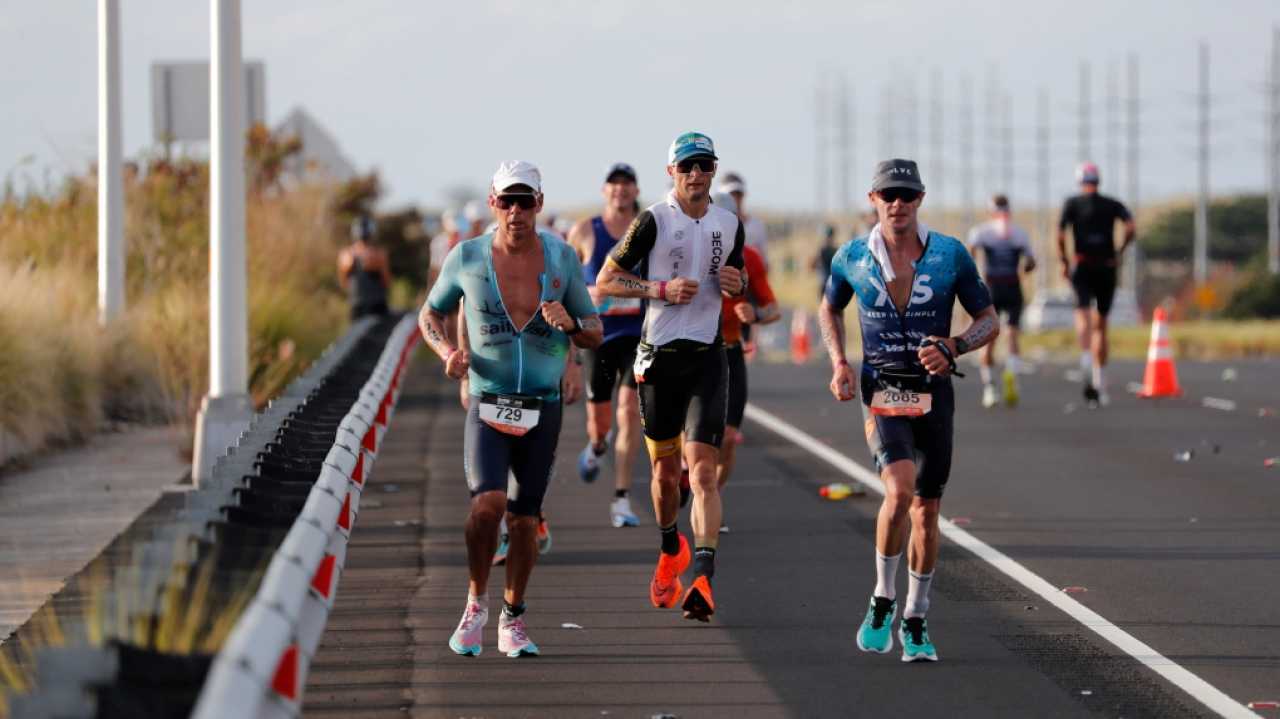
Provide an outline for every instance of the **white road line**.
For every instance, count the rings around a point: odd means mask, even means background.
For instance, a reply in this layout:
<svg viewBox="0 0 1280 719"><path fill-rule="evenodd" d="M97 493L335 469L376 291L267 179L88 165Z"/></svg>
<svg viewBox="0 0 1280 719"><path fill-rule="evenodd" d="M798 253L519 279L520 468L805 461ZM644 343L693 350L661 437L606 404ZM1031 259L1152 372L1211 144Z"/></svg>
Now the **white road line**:
<svg viewBox="0 0 1280 719"><path fill-rule="evenodd" d="M939 522L941 533L951 541L971 552L1046 601L1052 604L1132 657L1157 673L1222 717L1255 717L1259 716L1218 689L1121 629L1100 615L1063 593L1059 589L998 550L960 528L944 517ZM855 462L828 445L754 404L748 403L745 412L746 417L805 449L876 493L884 494L881 481L875 472Z"/></svg>

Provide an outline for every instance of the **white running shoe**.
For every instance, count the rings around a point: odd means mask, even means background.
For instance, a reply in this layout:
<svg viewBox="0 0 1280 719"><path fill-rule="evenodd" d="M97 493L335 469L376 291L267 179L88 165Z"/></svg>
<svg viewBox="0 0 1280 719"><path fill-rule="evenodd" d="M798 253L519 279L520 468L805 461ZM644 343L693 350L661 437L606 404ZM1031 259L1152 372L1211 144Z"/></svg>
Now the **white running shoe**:
<svg viewBox="0 0 1280 719"><path fill-rule="evenodd" d="M1102 407L1107 407L1110 403L1110 398L1105 388L1099 388L1097 392L1097 398L1098 404Z"/></svg>
<svg viewBox="0 0 1280 719"><path fill-rule="evenodd" d="M465 656L480 656L482 649L482 630L487 623L488 615L487 607L470 597L461 620L457 628L449 640L449 646L455 653Z"/></svg>
<svg viewBox="0 0 1280 719"><path fill-rule="evenodd" d="M633 511L628 497L618 497L610 505L610 514L612 526L616 528L631 527L635 527L639 525L638 517Z"/></svg>
<svg viewBox="0 0 1280 719"><path fill-rule="evenodd" d="M536 644L529 639L524 622L523 615L516 617L510 617L504 612L500 612L498 635L498 649L508 657L515 658L526 656L536 656L541 652Z"/></svg>
<svg viewBox="0 0 1280 719"><path fill-rule="evenodd" d="M983 407L989 409L994 407L999 403L1000 399L999 394L994 384L986 384L983 389L982 402Z"/></svg>

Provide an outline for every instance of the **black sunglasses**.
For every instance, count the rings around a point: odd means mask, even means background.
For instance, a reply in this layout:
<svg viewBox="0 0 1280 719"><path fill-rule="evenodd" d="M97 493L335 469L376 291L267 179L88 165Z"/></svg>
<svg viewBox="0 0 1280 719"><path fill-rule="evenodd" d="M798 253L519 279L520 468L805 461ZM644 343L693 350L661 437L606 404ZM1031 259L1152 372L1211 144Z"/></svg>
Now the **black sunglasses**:
<svg viewBox="0 0 1280 719"><path fill-rule="evenodd" d="M923 194L919 191L908 188L887 188L876 192L886 204L891 204L899 199L906 204L914 202Z"/></svg>
<svg viewBox="0 0 1280 719"><path fill-rule="evenodd" d="M508 194L495 196L495 204L502 210L509 210L513 204L518 206L524 210L530 210L535 208L537 204L537 195L533 194Z"/></svg>
<svg viewBox="0 0 1280 719"><path fill-rule="evenodd" d="M709 157L695 157L679 161L676 165L677 171L682 174L686 174L691 173L695 167L705 173L709 173L714 171L716 167L716 160Z"/></svg>

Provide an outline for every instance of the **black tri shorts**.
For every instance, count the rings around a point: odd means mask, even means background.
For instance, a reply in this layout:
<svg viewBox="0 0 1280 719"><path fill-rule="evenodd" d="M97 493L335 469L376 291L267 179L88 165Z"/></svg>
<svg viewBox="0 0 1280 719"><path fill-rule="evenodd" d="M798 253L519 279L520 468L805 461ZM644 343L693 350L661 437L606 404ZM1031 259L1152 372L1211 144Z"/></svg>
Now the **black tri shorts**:
<svg viewBox="0 0 1280 719"><path fill-rule="evenodd" d="M1094 301L1099 314L1105 317L1111 309L1117 282L1117 272L1115 267L1105 263L1078 263L1072 272L1071 281L1077 296L1077 308L1088 309Z"/></svg>
<svg viewBox="0 0 1280 719"><path fill-rule="evenodd" d="M998 313L1006 314L1009 327L1018 328L1020 324L1020 318L1024 305L1024 299L1020 284L1016 281L1011 282L999 282L987 283L991 293L993 305Z"/></svg>
<svg viewBox="0 0 1280 719"><path fill-rule="evenodd" d="M861 376L862 406L866 439L878 472L893 462L909 459L915 463L917 473L915 495L925 499L941 498L950 473L953 444L954 390L950 379L933 378L915 383L887 383L864 371ZM872 413L870 406L874 392L887 384L896 384L910 389L929 392L932 396L932 409L927 413L918 417L885 416Z"/></svg>
<svg viewBox="0 0 1280 719"><path fill-rule="evenodd" d="M728 393L728 371L725 350L721 343L705 344L688 340L677 340L657 348L642 341L637 350L636 370L642 422L644 433L651 457L657 458L679 453L682 440L704 443L719 447L724 436Z"/></svg>
<svg viewBox="0 0 1280 719"><path fill-rule="evenodd" d="M737 428L741 428L748 396L748 381L744 350L741 343L735 343L725 347L728 375L728 387L726 421L727 425Z"/></svg>
<svg viewBox="0 0 1280 719"><path fill-rule="evenodd" d="M522 436L515 436L495 429L480 419L479 411L480 399L473 395L469 404L464 433L464 470L471 496L491 491L507 492L507 510L515 515L533 516L539 513L552 475L562 419L562 408L560 399L542 402L538 424ZM514 477L514 483L509 483L508 472Z"/></svg>
<svg viewBox="0 0 1280 719"><path fill-rule="evenodd" d="M635 389L636 385L633 370L636 350L640 340L639 336L620 336L607 341L594 350L585 350L586 359L585 364L587 375L586 391L588 401L594 403L611 402L615 386L624 386Z"/></svg>

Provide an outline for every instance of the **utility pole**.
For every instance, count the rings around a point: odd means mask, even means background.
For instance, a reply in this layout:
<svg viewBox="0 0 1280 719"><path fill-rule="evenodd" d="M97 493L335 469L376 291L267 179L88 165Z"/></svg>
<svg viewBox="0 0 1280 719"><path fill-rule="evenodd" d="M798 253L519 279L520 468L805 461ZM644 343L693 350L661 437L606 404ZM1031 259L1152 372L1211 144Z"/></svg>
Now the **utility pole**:
<svg viewBox="0 0 1280 719"><path fill-rule="evenodd" d="M987 67L986 88L984 102L985 139L984 156L984 181L986 193L990 193L1000 181L998 159L1000 155L1000 128L998 119L1001 115L1000 108L1000 86L997 66L991 62Z"/></svg>
<svg viewBox="0 0 1280 719"><path fill-rule="evenodd" d="M122 170L122 158L119 0L98 0L99 42L98 74L99 84L98 123L98 296L99 322L105 325L120 316L125 307L125 271L124 204Z"/></svg>
<svg viewBox="0 0 1280 719"><path fill-rule="evenodd" d="M243 79L240 0L210 0L211 18L210 106L210 339L209 391L198 414L193 473L196 485L211 478L214 462L236 443L254 415L248 394L248 339L246 289Z"/></svg>
<svg viewBox="0 0 1280 719"><path fill-rule="evenodd" d="M847 76L843 71L838 76L839 90L838 125L839 147L839 161L840 165L838 189L839 196L834 208L837 213L846 213L850 208L851 136L851 120L849 94L849 85Z"/></svg>
<svg viewBox="0 0 1280 719"><path fill-rule="evenodd" d="M1090 68L1088 62L1082 62L1079 71L1078 142L1077 161L1082 162L1091 161L1092 151L1091 147L1090 106Z"/></svg>
<svg viewBox="0 0 1280 719"><path fill-rule="evenodd" d="M1268 90L1268 104L1269 110L1268 131L1268 267L1271 274L1280 274L1280 25L1273 27L1271 57Z"/></svg>
<svg viewBox="0 0 1280 719"><path fill-rule="evenodd" d="M826 152L826 99L823 84L824 76L823 71L818 70L815 91L814 113L815 119L814 133L815 141L815 183L814 188L815 210L820 217L827 211L826 200L826 181L827 177Z"/></svg>
<svg viewBox="0 0 1280 719"><path fill-rule="evenodd" d="M1127 204L1133 215L1137 215L1140 201L1139 190L1139 148L1140 126L1139 85L1139 69L1137 56L1131 53L1127 59L1128 70L1127 127L1127 154ZM1140 246L1135 242L1130 249L1125 271L1125 284L1136 292L1141 258Z"/></svg>
<svg viewBox="0 0 1280 719"><path fill-rule="evenodd" d="M1050 162L1050 106L1048 90L1043 87L1039 91L1037 134L1037 165L1039 200L1039 234L1041 238L1039 252L1043 266L1036 274L1037 295L1047 289L1050 272L1049 268L1057 266L1049 258L1053 257L1052 238L1052 211Z"/></svg>
<svg viewBox="0 0 1280 719"><path fill-rule="evenodd" d="M944 92L940 68L934 67L930 79L930 151L928 175L932 177L931 183L927 186L932 196L932 205L940 209L945 206L943 191L945 172L943 152L943 108L942 99Z"/></svg>
<svg viewBox="0 0 1280 719"><path fill-rule="evenodd" d="M1002 181L1000 191L1012 198L1015 185L1014 154L1014 137L1013 105L1012 94L1006 93L1003 97L1002 107L1003 129L1002 127L1003 165Z"/></svg>
<svg viewBox="0 0 1280 719"><path fill-rule="evenodd" d="M974 150L973 81L969 74L964 74L961 81L962 106L961 111L961 186L963 215L966 228L974 224L973 210L974 204L973 190L974 172L973 156Z"/></svg>
<svg viewBox="0 0 1280 719"><path fill-rule="evenodd" d="M913 160L918 161L920 148L919 141L919 108L917 88L914 74L909 72L905 79L907 85L905 102L906 130L906 157Z"/></svg>
<svg viewBox="0 0 1280 719"><path fill-rule="evenodd" d="M1105 90L1106 94L1105 103L1105 121L1104 134L1105 146L1105 171L1113 177L1119 177L1119 144L1118 139L1119 117L1119 102L1117 68L1115 61L1108 60L1106 67Z"/></svg>
<svg viewBox="0 0 1280 719"><path fill-rule="evenodd" d="M1208 279L1208 254L1209 166L1210 162L1209 149L1210 122L1209 75L1209 49L1207 43L1202 41L1199 47L1199 116L1198 189L1194 221L1194 241L1193 274L1194 281L1197 286L1203 285Z"/></svg>

